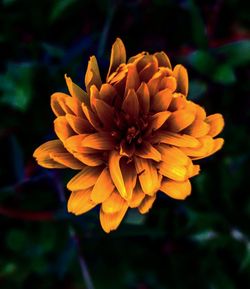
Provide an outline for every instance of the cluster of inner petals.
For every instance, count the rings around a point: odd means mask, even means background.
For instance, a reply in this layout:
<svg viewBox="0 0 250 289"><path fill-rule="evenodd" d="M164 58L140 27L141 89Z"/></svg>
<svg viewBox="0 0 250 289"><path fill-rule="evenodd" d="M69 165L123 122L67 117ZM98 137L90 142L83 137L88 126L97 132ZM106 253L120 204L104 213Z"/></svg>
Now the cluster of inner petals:
<svg viewBox="0 0 250 289"><path fill-rule="evenodd" d="M72 82L70 78L65 76L66 81L70 95L62 93L54 93L51 98L51 107L56 116L54 126L58 139L50 141L40 146L34 154L39 164L48 168L63 168L67 167L81 171L68 183L67 188L72 191L68 204L68 210L78 215L84 213L100 204L100 220L103 228L107 233L118 227L128 208L137 208L141 213L145 213L153 206L158 190L175 199L185 199L191 192L190 178L198 174L200 169L193 161L209 156L221 148L223 144L223 139L214 137L219 134L224 125L223 117L219 114L207 116L204 109L191 101L187 100L188 88L188 77L186 69L181 65L176 65L173 69L167 55L163 52L159 52L152 55L145 52L139 54L131 58L126 62L126 53L125 48L121 40L117 39L112 48L109 71L105 83L101 79L97 62L94 56L90 58L85 78L86 92Z"/></svg>

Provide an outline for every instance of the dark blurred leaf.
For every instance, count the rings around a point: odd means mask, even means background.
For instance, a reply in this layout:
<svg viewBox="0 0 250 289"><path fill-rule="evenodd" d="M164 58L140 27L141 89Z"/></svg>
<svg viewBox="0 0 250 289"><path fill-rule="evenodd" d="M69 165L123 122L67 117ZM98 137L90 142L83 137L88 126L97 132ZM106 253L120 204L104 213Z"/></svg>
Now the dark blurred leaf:
<svg viewBox="0 0 250 289"><path fill-rule="evenodd" d="M188 64L199 72L206 75L211 75L215 69L217 64L215 58L209 52L202 50L197 50L189 55L187 58Z"/></svg>
<svg viewBox="0 0 250 289"><path fill-rule="evenodd" d="M51 22L57 21L56 20L60 17L61 17L67 8L76 2L76 0L55 0L52 9L51 13L49 18Z"/></svg>
<svg viewBox="0 0 250 289"><path fill-rule="evenodd" d="M194 80L189 82L189 99L195 101L195 100L199 100L205 93L207 89L207 87L206 83L203 82L198 80Z"/></svg>
<svg viewBox="0 0 250 289"><path fill-rule="evenodd" d="M58 46L51 45L47 43L43 43L42 46L46 52L50 57L61 58L64 56L65 52L61 47L56 47Z"/></svg>
<svg viewBox="0 0 250 289"><path fill-rule="evenodd" d="M140 225L144 223L145 219L145 215L140 214L138 211L139 210L129 210L126 216L125 223L130 224L136 225Z"/></svg>
<svg viewBox="0 0 250 289"><path fill-rule="evenodd" d="M218 66L216 70L213 75L213 79L214 81L222 84L227 85L234 83L236 81L236 77L234 71L232 67L226 64Z"/></svg>
<svg viewBox="0 0 250 289"><path fill-rule="evenodd" d="M6 236L6 243L7 247L16 252L18 252L26 248L26 247L29 243L28 241L28 237L24 231L17 229L11 229Z"/></svg>
<svg viewBox="0 0 250 289"><path fill-rule="evenodd" d="M7 6L12 4L17 1L15 0L3 0L2 2L4 6Z"/></svg>

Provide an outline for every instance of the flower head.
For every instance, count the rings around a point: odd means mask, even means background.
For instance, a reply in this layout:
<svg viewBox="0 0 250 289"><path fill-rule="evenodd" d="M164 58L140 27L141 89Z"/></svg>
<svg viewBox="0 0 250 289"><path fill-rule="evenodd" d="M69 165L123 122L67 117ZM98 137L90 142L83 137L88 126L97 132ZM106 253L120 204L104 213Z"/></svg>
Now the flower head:
<svg viewBox="0 0 250 289"><path fill-rule="evenodd" d="M185 199L191 192L191 185L189 179L199 173L200 167L192 162L204 158L218 151L223 146L223 138L213 138L220 133L224 125L222 114L215 114L208 116L202 107L187 99L188 89L188 75L186 69L181 65L177 65L172 69L168 56L163 52L158 52L152 55L146 52L140 53L126 60L126 51L122 41L118 38L112 47L109 69L105 83L101 79L96 58L92 56L89 61L85 78L86 92L74 83L69 77L65 76L66 81L70 95L58 92L51 95L51 106L56 118L54 122L54 126L58 139L49 141L37 148L34 155L40 165L47 168L69 168L81 171L68 182L67 187L71 192L68 202L68 211L77 215L85 213L100 203L100 221L104 231L109 232L117 228L129 208L137 208L141 214L146 213L153 206L158 190L175 199Z"/></svg>

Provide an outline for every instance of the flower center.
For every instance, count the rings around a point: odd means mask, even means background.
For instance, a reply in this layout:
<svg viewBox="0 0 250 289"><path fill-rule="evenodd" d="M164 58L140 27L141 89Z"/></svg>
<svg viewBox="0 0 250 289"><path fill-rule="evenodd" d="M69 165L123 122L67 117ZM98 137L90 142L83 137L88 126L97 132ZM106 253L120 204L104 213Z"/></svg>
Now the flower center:
<svg viewBox="0 0 250 289"><path fill-rule="evenodd" d="M138 137L140 133L140 130L135 127L136 126L132 126L127 129L126 137L126 141L130 144L132 141L133 140L137 139L137 140L141 139L139 138Z"/></svg>

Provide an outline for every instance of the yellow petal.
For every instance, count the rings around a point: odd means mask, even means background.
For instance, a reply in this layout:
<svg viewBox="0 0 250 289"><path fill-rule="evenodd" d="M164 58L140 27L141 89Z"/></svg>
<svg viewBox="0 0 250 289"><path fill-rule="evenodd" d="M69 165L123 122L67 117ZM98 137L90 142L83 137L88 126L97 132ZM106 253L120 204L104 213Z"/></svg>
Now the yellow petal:
<svg viewBox="0 0 250 289"><path fill-rule="evenodd" d="M86 148L82 146L82 142L84 138L85 138L90 134L82 134L78 135L75 135L68 138L64 143L65 146L68 151L72 153L78 152L79 153L96 153L97 151L95 150Z"/></svg>
<svg viewBox="0 0 250 289"><path fill-rule="evenodd" d="M147 83L157 71L158 67L158 65L156 57L151 55L146 55L141 58L141 59L137 64L137 68L139 72L139 76L140 80L145 82Z"/></svg>
<svg viewBox="0 0 250 289"><path fill-rule="evenodd" d="M135 157L134 159L135 163L135 167L138 175L139 175L139 179L141 186L141 187L145 194L153 196L155 193L159 188L159 179L158 174L156 168L151 160L145 159L143 159L139 157Z"/></svg>
<svg viewBox="0 0 250 289"><path fill-rule="evenodd" d="M120 144L120 155L123 156L132 157L133 153L134 155L135 150L135 146L133 142L129 144L126 140L123 139Z"/></svg>
<svg viewBox="0 0 250 289"><path fill-rule="evenodd" d="M51 106L52 110L57 117L59 116L63 116L66 114L64 113L69 113L71 112L70 108L66 105L66 101L68 98L72 98L68 95L63 93L57 92L51 95Z"/></svg>
<svg viewBox="0 0 250 289"><path fill-rule="evenodd" d="M186 167L175 164L172 162L164 162L166 161L162 162L158 165L159 171L159 173L173 180L178 181L185 181L188 177L188 172Z"/></svg>
<svg viewBox="0 0 250 289"><path fill-rule="evenodd" d="M152 96L151 103L151 109L158 112L161 111L165 111L167 110L172 99L172 92L170 91L171 90L167 88L165 89L160 91L156 94Z"/></svg>
<svg viewBox="0 0 250 289"><path fill-rule="evenodd" d="M139 112L139 103L137 95L134 90L135 89L129 89L127 94L122 104L122 110L129 115L135 119L137 119Z"/></svg>
<svg viewBox="0 0 250 289"><path fill-rule="evenodd" d="M87 119L94 129L95 128L98 132L99 129L100 131L101 125L98 119L95 114L91 111L92 110L83 104L82 107L82 109Z"/></svg>
<svg viewBox="0 0 250 289"><path fill-rule="evenodd" d="M109 166L110 174L114 184L116 187L121 196L125 199L127 199L129 196L126 190L120 166L120 160L122 156L116 151L114 150L115 151L111 151L109 157Z"/></svg>
<svg viewBox="0 0 250 289"><path fill-rule="evenodd" d="M116 230L120 224L126 213L129 205L125 204L120 211L119 211L115 213L111 213L111 214L103 212L102 208L101 210L100 208L100 222L103 229L106 233L108 233L113 230Z"/></svg>
<svg viewBox="0 0 250 289"><path fill-rule="evenodd" d="M88 188L94 185L98 178L102 170L102 167L93 167L85 166L82 170L81 172L80 172L69 181L67 185L67 188L72 191L81 190L87 189Z"/></svg>
<svg viewBox="0 0 250 289"><path fill-rule="evenodd" d="M163 90L167 88L173 93L176 90L177 86L177 82L175 78L176 77L170 76L166 77L164 77L161 81L159 86L159 90Z"/></svg>
<svg viewBox="0 0 250 289"><path fill-rule="evenodd" d="M96 112L100 120L104 126L104 128L111 128L114 122L114 108L112 107L104 101L96 98L95 105Z"/></svg>
<svg viewBox="0 0 250 289"><path fill-rule="evenodd" d="M65 102L69 109L74 113L71 114L81 118L85 118L85 117L82 110L81 102L79 100L72 97L67 97L65 101Z"/></svg>
<svg viewBox="0 0 250 289"><path fill-rule="evenodd" d="M37 158L41 158L48 157L50 153L54 152L57 153L62 153L66 152L66 151L61 141L57 139L58 140L52 140L45 143L41 145L34 151L33 156L33 157Z"/></svg>
<svg viewBox="0 0 250 289"><path fill-rule="evenodd" d="M68 201L68 212L74 213L75 215L79 215L84 213L90 210L96 206L96 202L95 204L90 198L90 196L92 189L93 188L87 188L89 189L74 191L72 192Z"/></svg>
<svg viewBox="0 0 250 289"><path fill-rule="evenodd" d="M142 202L138 208L138 209L141 214L145 214L146 213L150 210L153 205L154 202L156 198L156 194L152 195L154 196L145 196L145 197Z"/></svg>
<svg viewBox="0 0 250 289"><path fill-rule="evenodd" d="M171 112L167 111L163 111L153 114L150 118L150 122L146 132L145 135L146 136L150 135L153 132L151 131L155 131L162 127L170 116L171 114Z"/></svg>
<svg viewBox="0 0 250 289"><path fill-rule="evenodd" d="M135 91L139 88L140 82L139 77L136 66L135 64L128 64L127 66L128 70L126 82L125 93L126 96L127 94L127 93L130 89L134 89Z"/></svg>
<svg viewBox="0 0 250 289"><path fill-rule="evenodd" d="M183 132L192 136L198 138L205 136L209 131L210 127L207 123L200 119L195 119L193 123L191 125L186 128L185 128Z"/></svg>
<svg viewBox="0 0 250 289"><path fill-rule="evenodd" d="M79 170L83 168L84 166L84 164L82 163L69 153L51 153L50 155L53 160L63 165L72 169Z"/></svg>
<svg viewBox="0 0 250 289"><path fill-rule="evenodd" d="M173 132L178 132L184 129L190 125L194 120L195 119L195 115L187 110L183 109L176 111L171 114L167 121L167 125L169 130Z"/></svg>
<svg viewBox="0 0 250 289"><path fill-rule="evenodd" d="M110 195L104 202L103 200L102 207L102 211L106 213L115 213L121 210L126 203L126 202L120 195L117 191L118 190L114 190Z"/></svg>
<svg viewBox="0 0 250 289"><path fill-rule="evenodd" d="M99 95L100 99L106 102L107 104L112 105L114 98L115 97L117 93L113 86L107 83L106 83L102 85L100 91L99 90Z"/></svg>
<svg viewBox="0 0 250 289"><path fill-rule="evenodd" d="M112 46L110 61L110 64L107 76L107 79L119 66L119 65L126 62L126 50L124 45L121 39L119 38L118 37Z"/></svg>
<svg viewBox="0 0 250 289"><path fill-rule="evenodd" d="M177 87L176 91L182 93L186 96L187 96L188 92L188 84L189 86L188 79L188 74L186 68L179 64L175 66L173 72L175 79L176 77L177 83Z"/></svg>
<svg viewBox="0 0 250 289"><path fill-rule="evenodd" d="M108 168L104 168L102 172L99 176L93 188L91 195L91 199L96 203L101 203L107 199L111 194L113 191L115 187L112 181Z"/></svg>
<svg viewBox="0 0 250 289"><path fill-rule="evenodd" d="M175 147L164 144L161 144L157 146L157 149L161 154L162 161L167 162L182 166L186 166L188 164L189 160L185 153L184 153L179 149Z"/></svg>
<svg viewBox="0 0 250 289"><path fill-rule="evenodd" d="M199 137L200 145L200 146L196 148L191 148L185 147L187 148L181 148L182 151L187 155L193 157L200 157L205 156L211 152L213 148L214 142L214 141L211 136L205 136L200 138Z"/></svg>
<svg viewBox="0 0 250 289"><path fill-rule="evenodd" d="M145 194L142 189L139 183L137 181L137 183L133 191L131 199L129 202L129 206L132 208L134 208L138 207L141 203L145 196Z"/></svg>
<svg viewBox="0 0 250 289"><path fill-rule="evenodd" d="M57 168L55 169L67 168L66 166L55 161L53 159L45 158L41 159L39 158L36 160L38 164L39 165L45 168L53 169Z"/></svg>
<svg viewBox="0 0 250 289"><path fill-rule="evenodd" d="M74 131L78 134L85 134L93 132L93 128L86 119L81 118L73 115L71 114L66 114L66 119L69 124Z"/></svg>
<svg viewBox="0 0 250 289"><path fill-rule="evenodd" d="M159 90L159 86L161 81L164 76L161 72L157 71L153 76L147 83L147 84L150 94L151 97L156 94Z"/></svg>
<svg viewBox="0 0 250 289"><path fill-rule="evenodd" d="M65 74L65 78L68 89L72 97L79 100L80 102L84 102L87 105L89 105L89 98L87 93L77 85L73 82L72 81L70 77L67 77L67 74Z"/></svg>
<svg viewBox="0 0 250 289"><path fill-rule="evenodd" d="M191 159L195 160L202 159L202 158L207 157L213 154L222 148L222 147L224 143L224 139L220 138L216 138L218 139L214 139L213 146L212 150L207 154L200 157L195 157Z"/></svg>
<svg viewBox="0 0 250 289"><path fill-rule="evenodd" d="M158 52L153 55L157 58L159 68L161 66L170 68L171 69L172 69L170 60L169 59L165 52L161 51L162 52Z"/></svg>
<svg viewBox="0 0 250 289"><path fill-rule="evenodd" d="M103 159L101 158L101 154L99 153L73 153L74 157L78 159L80 161L86 165L91 166L98 166L104 163Z"/></svg>
<svg viewBox="0 0 250 289"><path fill-rule="evenodd" d="M127 162L126 158L122 158L122 159L120 162L120 167L127 194L127 200L131 199L134 188L136 184L137 179L137 175L134 164L135 163L131 162L127 163Z"/></svg>
<svg viewBox="0 0 250 289"><path fill-rule="evenodd" d="M161 153L154 147L148 142L147 141L143 141L142 144L141 143L139 147L138 145L135 152L135 156L136 155L142 158L155 160L155 161L159 162L161 159Z"/></svg>
<svg viewBox="0 0 250 289"><path fill-rule="evenodd" d="M168 110L173 112L174 111L186 108L187 104L187 101L184 95L180 93L173 93L173 96L170 104Z"/></svg>
<svg viewBox="0 0 250 289"><path fill-rule="evenodd" d="M210 129L208 133L210 135L213 137L217 136L222 130L224 126L224 120L222 115L218 113L216 114L214 114L207 117L205 121L210 125Z"/></svg>
<svg viewBox="0 0 250 289"><path fill-rule="evenodd" d="M68 122L65 116L58 116L54 121L54 128L55 132L60 140L63 141L64 141L71 136L73 136L75 134Z"/></svg>
<svg viewBox="0 0 250 289"><path fill-rule="evenodd" d="M189 166L188 171L188 177L190 178L199 174L200 170L200 166L199 165L195 165L191 164L193 165Z"/></svg>
<svg viewBox="0 0 250 289"><path fill-rule="evenodd" d="M99 89L100 89L102 83L99 70L98 64L95 56L91 56L89 61L88 64L87 70L85 76L85 84L88 95L90 92L90 88L93 84L94 85Z"/></svg>
<svg viewBox="0 0 250 289"><path fill-rule="evenodd" d="M95 85L91 85L90 90L90 105L93 112L95 112L95 107L96 99L100 98L99 97L99 91Z"/></svg>
<svg viewBox="0 0 250 289"><path fill-rule="evenodd" d="M138 99L140 106L141 109L144 114L147 114L149 112L150 104L150 96L148 88L145 82L142 82L136 93L137 93Z"/></svg>
<svg viewBox="0 0 250 289"><path fill-rule="evenodd" d="M191 194L191 185L189 180L183 181L185 182L178 182L166 179L165 178L162 182L160 190L164 193L172 198L180 200L184 200L187 196Z"/></svg>
<svg viewBox="0 0 250 289"><path fill-rule="evenodd" d="M195 138L191 136L184 134L175 133L169 132L162 130L160 130L156 132L155 133L152 137L151 142L156 143L164 143L180 147L186 147L195 148L200 146L200 142Z"/></svg>
<svg viewBox="0 0 250 289"><path fill-rule="evenodd" d="M99 133L94 133L89 135L85 138L84 138L82 142L82 146L93 148L99 150L110 150L114 149L116 144L115 141L114 137L112 136L110 132L97 132Z"/></svg>

